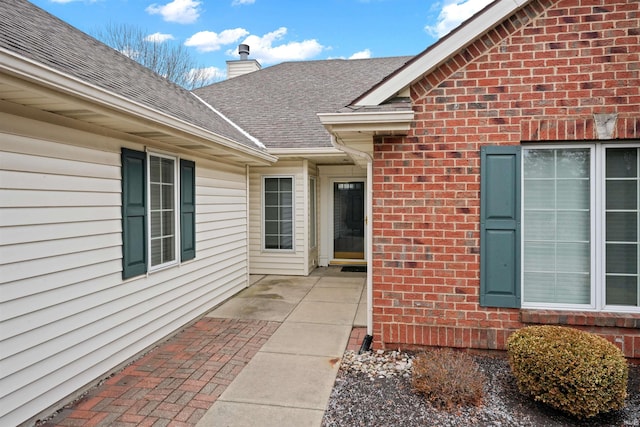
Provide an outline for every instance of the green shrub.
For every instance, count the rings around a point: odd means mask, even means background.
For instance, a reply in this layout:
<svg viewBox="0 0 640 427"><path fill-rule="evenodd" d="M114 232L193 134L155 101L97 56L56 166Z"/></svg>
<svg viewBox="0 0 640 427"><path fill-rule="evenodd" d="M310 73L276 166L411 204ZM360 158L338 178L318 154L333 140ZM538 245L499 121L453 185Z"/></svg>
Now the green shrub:
<svg viewBox="0 0 640 427"><path fill-rule="evenodd" d="M419 354L413 362L412 373L412 384L415 392L421 394L437 408L445 409L450 411L462 406L480 405L483 399L485 378L476 362L468 354L445 348Z"/></svg>
<svg viewBox="0 0 640 427"><path fill-rule="evenodd" d="M571 328L556 326L534 326L521 329L510 336L507 342L507 350L511 368L521 392L562 411L581 419L592 417L600 413L621 409L624 405L627 394L628 366L622 352L614 345L599 336Z"/></svg>

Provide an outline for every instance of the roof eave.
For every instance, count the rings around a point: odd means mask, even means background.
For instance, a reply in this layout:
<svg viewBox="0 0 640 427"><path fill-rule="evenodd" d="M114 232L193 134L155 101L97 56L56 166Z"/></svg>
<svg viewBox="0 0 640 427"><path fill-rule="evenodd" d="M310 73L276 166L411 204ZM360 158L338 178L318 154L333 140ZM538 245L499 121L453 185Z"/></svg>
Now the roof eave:
<svg viewBox="0 0 640 427"><path fill-rule="evenodd" d="M150 107L81 80L75 77L59 71L38 62L32 60L0 47L0 73L5 73L38 86L79 99L89 104L99 107L103 112L108 111L112 114L119 114L152 124L156 127L171 131L185 138L191 138L231 150L250 161L268 164L275 162L277 158L257 147L254 149L224 136L212 132Z"/></svg>
<svg viewBox="0 0 640 427"><path fill-rule="evenodd" d="M409 130L414 119L414 113L411 109L401 111L369 112L360 112L320 113L316 116L331 134L350 132L356 132L374 135L393 134L405 134Z"/></svg>
<svg viewBox="0 0 640 427"><path fill-rule="evenodd" d="M338 150L333 147L311 147L307 148L268 148L268 152L279 158L284 157L296 157L305 156L309 157L320 156L340 156L344 154L342 151Z"/></svg>
<svg viewBox="0 0 640 427"><path fill-rule="evenodd" d="M405 136L411 128L414 118L414 113L411 109L402 111L322 113L318 114L319 119L333 138L334 146L339 149L345 146L344 150L355 163L362 167L366 167L365 157L373 155L373 140L375 136Z"/></svg>
<svg viewBox="0 0 640 427"><path fill-rule="evenodd" d="M380 105L430 72L443 62L458 52L474 40L492 28L496 23L501 21L526 4L530 0L498 0L484 9L431 47L426 50L380 85L362 96L354 102L354 106Z"/></svg>

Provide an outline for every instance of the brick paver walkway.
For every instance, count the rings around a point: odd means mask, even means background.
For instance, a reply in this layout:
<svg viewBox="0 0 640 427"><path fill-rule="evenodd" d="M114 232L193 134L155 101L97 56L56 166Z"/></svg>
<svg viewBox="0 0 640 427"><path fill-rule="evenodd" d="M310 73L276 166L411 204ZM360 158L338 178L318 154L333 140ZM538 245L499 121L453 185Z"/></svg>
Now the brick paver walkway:
<svg viewBox="0 0 640 427"><path fill-rule="evenodd" d="M363 327L354 327L351 332L349 340L347 346L346 350L359 351L362 345L364 339L367 334L367 328Z"/></svg>
<svg viewBox="0 0 640 427"><path fill-rule="evenodd" d="M78 401L66 407L39 426L194 426L231 382L277 329L281 323L255 320L203 318L173 337L90 391Z"/></svg>
<svg viewBox="0 0 640 427"><path fill-rule="evenodd" d="M100 427L113 426L195 426L231 382L278 328L281 323L255 320L203 318L168 340L85 394L81 399L65 407L49 420L39 423L39 427L66 426ZM351 333L347 349L359 351L367 328L354 328Z"/></svg>

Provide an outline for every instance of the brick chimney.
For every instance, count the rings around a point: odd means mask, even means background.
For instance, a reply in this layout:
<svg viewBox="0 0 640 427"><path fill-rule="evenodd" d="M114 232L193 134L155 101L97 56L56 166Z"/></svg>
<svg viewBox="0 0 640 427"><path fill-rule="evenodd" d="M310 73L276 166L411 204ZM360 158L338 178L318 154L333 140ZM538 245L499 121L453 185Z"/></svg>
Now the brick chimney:
<svg viewBox="0 0 640 427"><path fill-rule="evenodd" d="M249 45L244 44L240 44L238 48L238 52L240 55L240 60L232 60L226 61L227 67L227 78L229 79L261 69L261 65L257 60L249 59L248 58L250 50Z"/></svg>

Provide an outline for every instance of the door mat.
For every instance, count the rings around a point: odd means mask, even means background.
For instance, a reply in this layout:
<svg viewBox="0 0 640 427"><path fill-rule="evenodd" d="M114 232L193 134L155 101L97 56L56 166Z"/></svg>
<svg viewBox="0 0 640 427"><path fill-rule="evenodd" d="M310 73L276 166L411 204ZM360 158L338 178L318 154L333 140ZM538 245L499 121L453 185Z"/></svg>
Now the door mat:
<svg viewBox="0 0 640 427"><path fill-rule="evenodd" d="M345 266L340 270L343 272L367 272L367 266Z"/></svg>

